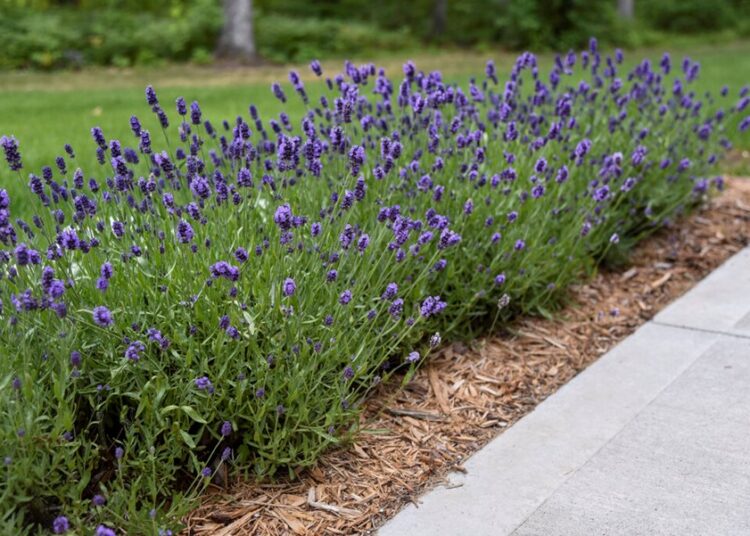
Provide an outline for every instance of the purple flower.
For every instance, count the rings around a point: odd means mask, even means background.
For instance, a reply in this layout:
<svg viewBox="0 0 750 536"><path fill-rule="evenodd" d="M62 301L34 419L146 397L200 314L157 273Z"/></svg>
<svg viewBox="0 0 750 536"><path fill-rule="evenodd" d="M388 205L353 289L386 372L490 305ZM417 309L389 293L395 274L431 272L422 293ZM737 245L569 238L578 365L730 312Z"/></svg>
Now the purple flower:
<svg viewBox="0 0 750 536"><path fill-rule="evenodd" d="M431 348L435 348L439 346L442 340L439 332L435 332L430 338L429 344Z"/></svg>
<svg viewBox="0 0 750 536"><path fill-rule="evenodd" d="M295 281L291 278L286 278L283 284L282 289L284 295L288 297L292 296L295 292L297 287Z"/></svg>
<svg viewBox="0 0 750 536"><path fill-rule="evenodd" d="M106 504L106 498L99 494L97 494L93 496L92 500L92 504L97 507Z"/></svg>
<svg viewBox="0 0 750 536"><path fill-rule="evenodd" d="M347 289L342 292L339 297L339 303L343 305L347 305L351 302L352 298L352 291Z"/></svg>
<svg viewBox="0 0 750 536"><path fill-rule="evenodd" d="M441 300L440 296L428 296L423 302L420 308L420 312L423 317L428 318L432 316L436 315L440 313L444 310L447 305L447 303Z"/></svg>
<svg viewBox="0 0 750 536"><path fill-rule="evenodd" d="M176 100L176 109L179 115L184 116L186 115L187 111L187 106L186 102L184 98L180 96Z"/></svg>
<svg viewBox="0 0 750 536"><path fill-rule="evenodd" d="M61 534L66 533L70 529L70 525L68 519L64 516L59 516L54 519L53 524L53 532L56 534Z"/></svg>
<svg viewBox="0 0 750 536"><path fill-rule="evenodd" d="M593 197L597 202L601 202L606 200L609 196L610 191L609 186L605 185L593 191Z"/></svg>
<svg viewBox="0 0 750 536"><path fill-rule="evenodd" d="M12 171L18 171L23 167L17 141L15 137L2 136L0 139L0 145L3 149L6 160L9 166Z"/></svg>
<svg viewBox="0 0 750 536"><path fill-rule="evenodd" d="M415 65L413 61L409 60L403 66L403 72L407 79L409 79L413 78L416 74L416 69Z"/></svg>
<svg viewBox="0 0 750 536"><path fill-rule="evenodd" d="M229 436L232 432L232 425L230 421L224 421L221 426L220 431L221 435L225 437Z"/></svg>
<svg viewBox="0 0 750 536"><path fill-rule="evenodd" d="M339 241L342 248L346 250L350 247L352 242L354 238L354 228L350 224L346 224L344 229L339 237Z"/></svg>
<svg viewBox="0 0 750 536"><path fill-rule="evenodd" d="M114 234L117 238L121 238L124 234L125 230L124 229L124 225L123 223L118 221L114 221L111 225L112 230Z"/></svg>
<svg viewBox="0 0 750 536"><path fill-rule="evenodd" d="M238 247L235 251L234 255L236 260L241 263L243 263L247 261L249 257L247 250L242 247Z"/></svg>
<svg viewBox="0 0 750 536"><path fill-rule="evenodd" d="M358 240L357 245L357 247L360 252L364 252L365 250L368 246L370 242L370 240L369 235L365 234L362 234Z"/></svg>
<svg viewBox="0 0 750 536"><path fill-rule="evenodd" d="M158 104L158 100L154 88L150 85L148 85L145 90L146 99L148 106L154 106Z"/></svg>
<svg viewBox="0 0 750 536"><path fill-rule="evenodd" d="M274 217L274 221L278 227L282 230L286 231L292 228L293 222L293 215L290 207L287 203L278 207L275 212Z"/></svg>
<svg viewBox="0 0 750 536"><path fill-rule="evenodd" d="M411 351L413 352L409 353L406 359L408 363L416 363L420 358L420 354L416 351Z"/></svg>
<svg viewBox="0 0 750 536"><path fill-rule="evenodd" d="M350 366L346 366L343 372L343 376L345 380L350 380L354 377L355 373L354 369Z"/></svg>
<svg viewBox="0 0 750 536"><path fill-rule="evenodd" d="M211 394L214 390L212 383L207 376L202 376L194 380L194 384L197 389L202 390L206 390Z"/></svg>
<svg viewBox="0 0 750 536"><path fill-rule="evenodd" d="M504 273L500 273L502 274L499 274L495 277L494 282L498 286L503 284L506 280L506 277Z"/></svg>
<svg viewBox="0 0 750 536"><path fill-rule="evenodd" d="M201 122L201 111L199 105L197 101L193 101L190 106L191 114L191 120L193 125L199 125Z"/></svg>
<svg viewBox="0 0 750 536"><path fill-rule="evenodd" d="M107 279L111 279L113 276L113 269L112 265L108 262L106 262L101 265L100 270L100 274L102 278Z"/></svg>
<svg viewBox="0 0 750 536"><path fill-rule="evenodd" d="M130 124L132 132L133 132L136 137L140 137L141 135L141 128L142 130L141 124L137 116L134 115L130 117Z"/></svg>
<svg viewBox="0 0 750 536"><path fill-rule="evenodd" d="M316 74L317 76L321 76L322 74L322 68L320 62L317 60L312 60L310 64L310 68L312 72Z"/></svg>
<svg viewBox="0 0 750 536"><path fill-rule="evenodd" d="M487 60L485 68L485 72L486 76L490 79L496 84L498 83L496 75L496 70L494 62L492 60Z"/></svg>
<svg viewBox="0 0 750 536"><path fill-rule="evenodd" d="M139 361L141 357L142 352L146 349L144 344L140 341L133 341L127 348L124 353L125 357L131 361Z"/></svg>
<svg viewBox="0 0 750 536"><path fill-rule="evenodd" d="M278 83L273 83L271 87L273 93L276 98L283 103L287 102L286 101L286 97L281 87Z"/></svg>
<svg viewBox="0 0 750 536"><path fill-rule="evenodd" d="M104 525L99 525L96 530L95 535L96 536L117 536L115 531Z"/></svg>
<svg viewBox="0 0 750 536"><path fill-rule="evenodd" d="M185 220L181 219L177 226L177 235L179 243L188 243L192 241L194 236L194 232L192 226Z"/></svg>
<svg viewBox="0 0 750 536"><path fill-rule="evenodd" d="M93 309L93 319L96 324L102 327L108 327L112 325L114 321L112 314L107 307L103 306L98 306Z"/></svg>
<svg viewBox="0 0 750 536"><path fill-rule="evenodd" d="M96 530L95 535L96 536L117 536L114 530L111 529L104 525L99 525Z"/></svg>
<svg viewBox="0 0 750 536"><path fill-rule="evenodd" d="M514 249L518 251L520 251L524 249L526 245L524 240L520 239L519 239L515 242L514 247Z"/></svg>
<svg viewBox="0 0 750 536"><path fill-rule="evenodd" d="M93 139L99 148L106 150L107 148L107 144L103 132L101 128L97 126L91 129L91 135Z"/></svg>
<svg viewBox="0 0 750 536"><path fill-rule="evenodd" d="M106 292L109 286L109 280L105 278L101 277L97 279L96 286L97 289L102 292Z"/></svg>
<svg viewBox="0 0 750 536"><path fill-rule="evenodd" d="M195 176L192 180L190 184L190 189L194 196L199 199L208 199L211 194L211 190L209 186L208 181L204 178L199 176Z"/></svg>
<svg viewBox="0 0 750 536"><path fill-rule="evenodd" d="M394 318L399 318L403 312L404 300L400 298L394 300L389 309L389 314Z"/></svg>
<svg viewBox="0 0 750 536"><path fill-rule="evenodd" d="M211 266L210 269L212 275L214 279L224 278L230 281L238 281L240 274L240 269L225 261L219 261Z"/></svg>
<svg viewBox="0 0 750 536"><path fill-rule="evenodd" d="M381 295L381 299L390 301L394 299L397 295L398 291L398 285L394 282L387 284L385 292Z"/></svg>
<svg viewBox="0 0 750 536"><path fill-rule="evenodd" d="M64 247L69 250L75 250L79 248L81 243L76 231L72 228L69 228L62 231L59 236L59 243Z"/></svg>
<svg viewBox="0 0 750 536"><path fill-rule="evenodd" d="M464 215L470 215L473 211L474 206L473 201L470 199L465 202L463 210Z"/></svg>
<svg viewBox="0 0 750 536"><path fill-rule="evenodd" d="M461 240L461 236L458 234L446 228L441 231L440 239L438 245L438 249L445 249L454 245L458 244Z"/></svg>
<svg viewBox="0 0 750 536"><path fill-rule="evenodd" d="M364 163L366 158L365 149L361 146L355 145L350 149L349 154L349 160L353 173L358 173L360 168Z"/></svg>

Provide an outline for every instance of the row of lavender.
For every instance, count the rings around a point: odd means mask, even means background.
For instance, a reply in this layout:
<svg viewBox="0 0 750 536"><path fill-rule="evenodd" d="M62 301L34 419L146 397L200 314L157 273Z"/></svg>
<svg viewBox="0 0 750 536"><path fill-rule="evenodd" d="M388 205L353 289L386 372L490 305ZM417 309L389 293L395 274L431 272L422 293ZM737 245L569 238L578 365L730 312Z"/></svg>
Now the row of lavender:
<svg viewBox="0 0 750 536"><path fill-rule="evenodd" d="M629 245L695 204L720 180L711 169L728 143L721 133L728 128L747 130L748 88L732 95L725 87L717 99L690 91L700 66L689 59L673 67L668 54L655 66L647 60L622 73L622 53L603 58L592 39L589 51L558 57L548 77L541 77L534 54L521 54L506 81L500 83L493 64L465 89L446 83L438 72L424 74L407 62L398 81L372 65L346 65L343 73L327 79L316 61L309 67L326 82L305 86L298 73L290 73L291 91L272 85L278 100L303 99L307 112L297 121L284 114L266 121L254 106L235 120L214 125L203 116L198 103L177 99L175 112L148 87L145 97L163 132L148 132L134 115L130 140L108 140L100 128L92 128L93 148L65 146L65 154L38 173L24 168L17 140L5 136L1 142L12 173L3 180L27 180L31 196L12 200L0 189L0 349L0 397L4 419L0 431L2 521L9 531L169 533L190 498L213 478L225 479L227 467L261 475L304 466L355 429L360 400L394 370L414 368L445 337L463 337L524 312L547 312L570 282L582 277L605 256L626 251ZM76 170L76 151L96 151L99 169ZM30 223L13 217L13 205L34 202L38 210Z"/></svg>

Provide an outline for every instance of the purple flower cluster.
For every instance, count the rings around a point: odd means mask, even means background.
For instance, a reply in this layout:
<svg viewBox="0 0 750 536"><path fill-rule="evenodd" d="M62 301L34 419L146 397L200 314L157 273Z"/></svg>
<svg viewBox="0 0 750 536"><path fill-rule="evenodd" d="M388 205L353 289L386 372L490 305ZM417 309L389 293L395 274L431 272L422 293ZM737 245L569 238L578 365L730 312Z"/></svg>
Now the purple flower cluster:
<svg viewBox="0 0 750 536"><path fill-rule="evenodd" d="M428 296L422 303L420 307L420 312L423 317L428 318L432 316L436 315L442 312L446 307L447 303L441 300L440 296Z"/></svg>

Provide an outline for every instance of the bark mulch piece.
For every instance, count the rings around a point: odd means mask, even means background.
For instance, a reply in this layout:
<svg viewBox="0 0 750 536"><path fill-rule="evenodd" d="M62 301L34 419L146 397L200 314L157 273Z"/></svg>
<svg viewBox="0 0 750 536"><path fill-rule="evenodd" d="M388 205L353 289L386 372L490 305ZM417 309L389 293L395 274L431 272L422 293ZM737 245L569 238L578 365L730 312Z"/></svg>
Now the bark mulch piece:
<svg viewBox="0 0 750 536"><path fill-rule="evenodd" d="M462 470L462 461L508 427L723 262L750 242L750 180L728 179L726 191L680 224L662 230L635 248L630 265L621 271L602 271L591 280L571 288L571 304L553 319L523 318L507 327L507 334L476 340L469 345L453 344L429 359L403 390L397 380L383 386L368 400L362 419L362 429L351 446L325 453L315 467L302 473L297 480L262 484L237 479L224 489L213 487L203 496L201 506L186 517L186 535L339 535L368 534L425 490L440 484L448 471Z"/></svg>

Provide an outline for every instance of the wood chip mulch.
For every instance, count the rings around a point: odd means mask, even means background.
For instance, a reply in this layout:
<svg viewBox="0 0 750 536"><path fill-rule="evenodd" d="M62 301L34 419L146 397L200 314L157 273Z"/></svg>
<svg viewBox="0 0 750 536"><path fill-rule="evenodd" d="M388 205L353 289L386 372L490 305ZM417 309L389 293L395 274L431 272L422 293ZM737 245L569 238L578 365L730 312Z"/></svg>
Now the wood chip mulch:
<svg viewBox="0 0 750 536"><path fill-rule="evenodd" d="M750 179L728 179L726 191L684 221L661 231L635 248L630 265L619 271L603 271L586 283L571 288L571 304L553 319L523 318L507 327L507 333L446 347L423 366L405 389L399 389L398 380L384 386L368 400L362 419L362 430L351 446L326 453L316 466L295 480L264 484L238 479L225 488L212 487L202 499L202 504L185 518L186 534L198 536L283 535L343 535L368 534L429 488L440 485L448 471L463 470L461 462L521 417L727 259L750 242Z"/></svg>

